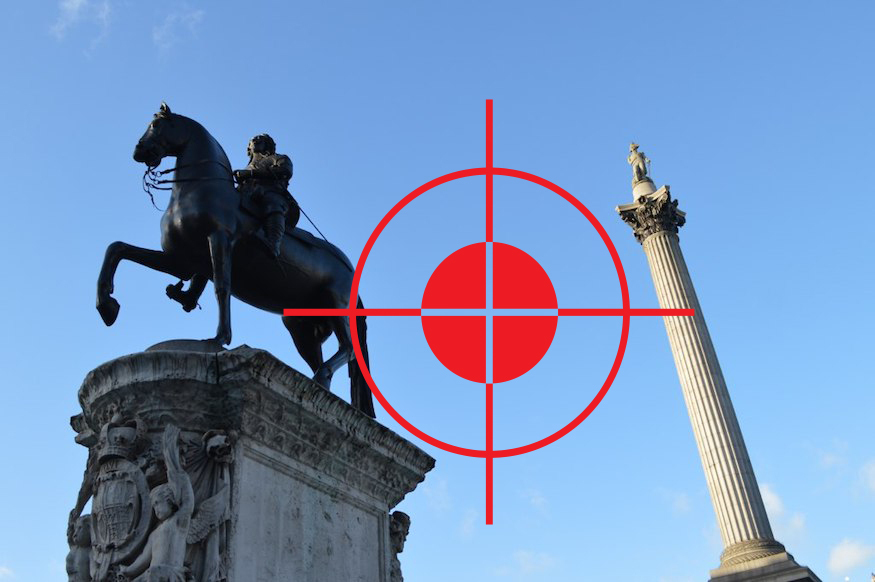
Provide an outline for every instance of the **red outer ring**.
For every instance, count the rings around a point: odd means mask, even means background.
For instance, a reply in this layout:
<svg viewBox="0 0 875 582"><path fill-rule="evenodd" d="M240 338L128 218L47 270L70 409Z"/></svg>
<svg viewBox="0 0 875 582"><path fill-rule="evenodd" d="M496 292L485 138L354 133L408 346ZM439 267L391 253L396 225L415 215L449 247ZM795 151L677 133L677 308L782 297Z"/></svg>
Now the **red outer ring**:
<svg viewBox="0 0 875 582"><path fill-rule="evenodd" d="M446 174L422 185L400 200L384 217L371 234L357 263L352 284L350 298L357 297L362 271L368 256L379 236L387 225L403 208L420 195L444 183L463 178L490 174L508 176L532 182L548 189L561 196L581 212L598 232L609 252L614 263L621 289L622 301L622 331L617 353L610 371L600 390L585 409L569 423L551 435L533 443L515 448L489 451L464 448L446 443L423 432L410 423L393 408L378 389L366 366L358 337L356 316L349 317L354 350L363 375L374 395L386 411L401 425L422 440L445 451L465 456L484 458L507 457L528 453L553 443L569 433L586 419L604 398L617 375L626 349L630 323L630 304L628 286L620 258L609 236L594 215L578 200L565 190L549 181L533 174L505 168L472 168Z"/></svg>

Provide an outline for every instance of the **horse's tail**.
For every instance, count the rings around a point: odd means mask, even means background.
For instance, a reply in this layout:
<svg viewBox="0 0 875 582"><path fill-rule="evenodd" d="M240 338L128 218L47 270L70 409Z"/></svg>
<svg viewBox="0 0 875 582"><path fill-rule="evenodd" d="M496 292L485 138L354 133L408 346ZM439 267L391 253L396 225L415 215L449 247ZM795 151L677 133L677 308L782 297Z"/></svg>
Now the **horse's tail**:
<svg viewBox="0 0 875 582"><path fill-rule="evenodd" d="M350 361L348 365L351 387L351 405L372 418L376 418L373 403L373 397L369 386L363 375L359 362L355 358ZM367 331L366 316L360 314L356 321L358 338L364 360L364 365L370 369L369 358L366 340L367 336ZM359 298L357 302L357 309L364 309L362 300Z"/></svg>

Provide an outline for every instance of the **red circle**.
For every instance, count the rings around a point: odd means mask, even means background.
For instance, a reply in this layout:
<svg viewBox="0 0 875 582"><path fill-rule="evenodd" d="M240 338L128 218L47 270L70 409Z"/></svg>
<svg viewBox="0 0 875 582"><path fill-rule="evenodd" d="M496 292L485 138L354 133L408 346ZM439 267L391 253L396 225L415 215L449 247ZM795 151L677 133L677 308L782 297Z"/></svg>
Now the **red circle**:
<svg viewBox="0 0 875 582"><path fill-rule="evenodd" d="M558 321L558 315L530 316L493 316L493 383L505 382L523 375L536 365L548 351L554 337ZM558 309L558 303L554 289L548 275L536 260L519 248L503 243L493 243L493 307L497 309Z"/></svg>
<svg viewBox="0 0 875 582"><path fill-rule="evenodd" d="M526 373L540 361L548 350L555 334L558 320L557 315L493 315L491 322L493 332L492 371L488 374L488 355L485 349L489 320L485 315L423 315L421 321L426 340L433 353L444 366L462 378L482 384L490 377L493 384L509 381ZM494 309L557 309L558 305L554 289L547 274L534 258L516 247L502 243L493 243L491 250L486 242L472 244L458 250L442 261L429 278L422 299L422 309L443 309L482 310L486 307L487 255L492 250L492 305Z"/></svg>
<svg viewBox="0 0 875 582"><path fill-rule="evenodd" d="M622 310L622 328L618 350L610 371L600 390L583 411L569 423L549 436L530 444L509 449L486 451L455 446L428 435L411 424L392 407L380 392L365 363L359 340L356 317L349 316L354 350L362 373L374 395L387 412L400 424L423 441L449 452L461 455L482 458L508 457L531 452L550 444L566 435L584 421L603 399L618 373L628 340L630 320L630 306L628 286L620 258L609 236L596 218L580 201L560 187L536 175L506 168L487 168L483 167L457 171L439 177L417 188L402 199L386 214L371 234L357 263L351 288L351 298L357 297L362 272L368 256L377 239L388 223L410 202L427 191L447 182L467 177L492 174L512 177L525 180L549 189L569 202L583 214L600 235L613 260L621 288Z"/></svg>

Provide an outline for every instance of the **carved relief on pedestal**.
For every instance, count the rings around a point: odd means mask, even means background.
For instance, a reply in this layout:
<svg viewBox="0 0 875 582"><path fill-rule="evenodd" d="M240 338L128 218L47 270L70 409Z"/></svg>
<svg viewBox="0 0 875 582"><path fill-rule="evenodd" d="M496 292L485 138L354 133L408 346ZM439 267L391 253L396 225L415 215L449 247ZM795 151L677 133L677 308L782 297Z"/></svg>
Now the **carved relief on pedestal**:
<svg viewBox="0 0 875 582"><path fill-rule="evenodd" d="M145 540L150 523L151 506L149 502L149 491L145 475L139 465L134 462L146 445L146 427L140 419L122 420L121 415L117 415L102 427L97 445L97 474L93 482L93 493L91 527L91 576L97 582L110 580L110 568L129 559L137 553Z"/></svg>
<svg viewBox="0 0 875 582"><path fill-rule="evenodd" d="M658 232L666 232L677 233L679 228L685 224L685 213L677 209L678 201L671 198L669 186L665 186L650 196L641 196L635 204L621 206L617 209L623 221L633 228L634 234L639 243L643 243L646 238Z"/></svg>
<svg viewBox="0 0 875 582"><path fill-rule="evenodd" d="M397 555L403 552L404 546L410 527L410 518L408 514L400 511L395 511L390 516L390 543L392 554L390 569L390 582L403 582L400 561Z"/></svg>
<svg viewBox="0 0 875 582"><path fill-rule="evenodd" d="M92 582L150 582L161 580L196 582L272 579L274 569L308 573L300 579L349 580L350 568L364 568L360 579L401 582L399 557L410 522L396 512L393 520L386 513L412 491L434 465L434 459L266 352L245 347L216 354L158 351L123 356L90 371L78 394L83 412L71 419L77 442L89 448L88 464L70 520L72 533L86 504L93 498L93 520L109 521L109 505L96 499L115 499L120 525L107 534L92 535L88 570L81 577ZM306 528L302 537L280 542L258 527L259 503L301 486L300 503L330 502L344 521L317 531ZM313 540L327 538L333 543L354 543L360 546L313 561ZM274 543L285 543L295 551L280 551L280 566L271 557ZM105 478L111 467L128 485L109 485ZM109 445L126 444L127 450L107 458ZM109 538L125 544L124 556L111 550ZM71 554L81 557L80 542L71 543ZM322 515L314 505L309 512Z"/></svg>
<svg viewBox="0 0 875 582"><path fill-rule="evenodd" d="M141 418L126 420L118 412L101 429L99 438L89 451L89 460L76 506L69 516L68 539L71 548L67 560L68 579L77 582L145 582L151 580L214 582L225 580L227 535L225 527L230 515L230 467L235 436L233 432L214 430L201 434L181 431L174 425L166 424L162 436L150 434ZM93 498L91 515L79 516L88 498Z"/></svg>
<svg viewBox="0 0 875 582"><path fill-rule="evenodd" d="M68 532L68 542L70 549L66 559L66 569L68 576L68 582L91 582L90 567L91 541L91 514L77 518L71 525L72 526Z"/></svg>

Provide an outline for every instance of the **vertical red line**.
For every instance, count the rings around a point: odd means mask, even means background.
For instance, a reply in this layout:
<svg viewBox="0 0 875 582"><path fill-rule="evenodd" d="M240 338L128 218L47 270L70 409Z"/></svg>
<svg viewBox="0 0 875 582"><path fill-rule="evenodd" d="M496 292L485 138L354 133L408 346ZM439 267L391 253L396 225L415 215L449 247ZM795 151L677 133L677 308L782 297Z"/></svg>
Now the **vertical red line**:
<svg viewBox="0 0 875 582"><path fill-rule="evenodd" d="M486 243L493 243L493 186L494 176L492 170L494 166L493 161L493 99L486 99L486 166L488 170L486 176ZM486 485L486 525L493 525L493 466L494 458L492 454L494 449L493 442L493 383L486 383L486 390ZM491 318L487 316L487 325L491 323ZM487 273L486 277L491 277L491 273ZM487 353L487 363L490 360ZM490 308L493 303L489 301Z"/></svg>
<svg viewBox="0 0 875 582"><path fill-rule="evenodd" d="M493 524L493 464L494 458L492 455L493 449L493 384L489 382L486 386L486 492L486 524L489 525Z"/></svg>
<svg viewBox="0 0 875 582"><path fill-rule="evenodd" d="M486 175L486 242L493 242L493 175L492 171L493 165L493 100L489 99L486 102L486 168L489 170Z"/></svg>

